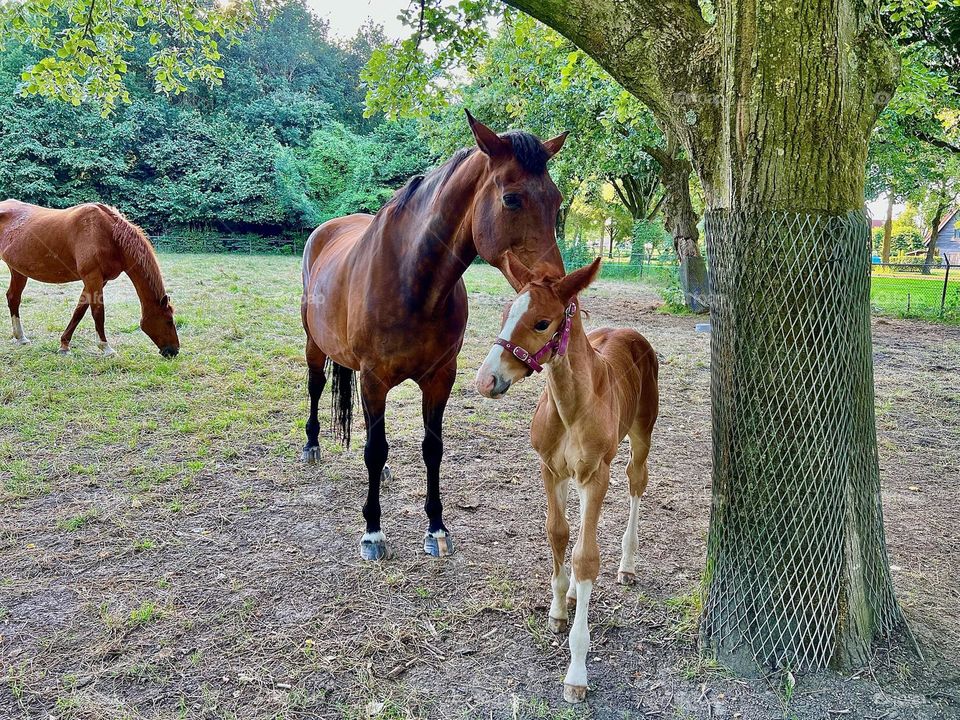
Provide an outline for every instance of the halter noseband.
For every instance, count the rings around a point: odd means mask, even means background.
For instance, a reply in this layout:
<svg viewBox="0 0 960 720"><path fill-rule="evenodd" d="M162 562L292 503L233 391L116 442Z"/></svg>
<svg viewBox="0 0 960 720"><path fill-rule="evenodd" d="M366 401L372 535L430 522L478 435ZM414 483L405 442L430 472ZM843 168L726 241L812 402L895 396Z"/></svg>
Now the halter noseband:
<svg viewBox="0 0 960 720"><path fill-rule="evenodd" d="M577 311L576 301L572 301L565 310L563 324L550 340L535 353L530 353L522 347L499 337L495 339L494 344L502 347L533 371L538 373L544 370L541 361L548 353L552 352L559 356L563 356L567 350L573 318Z"/></svg>

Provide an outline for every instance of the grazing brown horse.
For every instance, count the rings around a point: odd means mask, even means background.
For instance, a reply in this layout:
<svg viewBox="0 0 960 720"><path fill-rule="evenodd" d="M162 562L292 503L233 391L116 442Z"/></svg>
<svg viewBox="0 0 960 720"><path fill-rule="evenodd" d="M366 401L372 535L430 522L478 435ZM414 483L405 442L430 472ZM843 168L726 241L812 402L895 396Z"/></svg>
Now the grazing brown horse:
<svg viewBox="0 0 960 720"><path fill-rule="evenodd" d="M105 356L116 354L107 342L104 326L103 287L125 271L135 287L142 306L141 328L157 346L164 357L176 356L180 346L173 315L174 309L164 289L163 279L151 244L141 229L130 222L117 209L98 203L84 204L65 209L49 209L13 200L0 201L0 258L10 267L11 279L7 299L13 325L13 337L21 344L27 344L19 314L21 296L28 279L57 284L81 280L84 286L77 308L61 337L60 353L67 353L75 329L89 307L99 338L99 347Z"/></svg>
<svg viewBox="0 0 960 720"><path fill-rule="evenodd" d="M591 591L600 570L597 531L602 502L607 490L611 463L624 436L630 437L631 458L626 471L629 480L630 512L623 540L618 582L632 585L635 577L639 500L647 485L647 457L659 405L657 356L648 341L634 330L601 328L586 334L581 323L577 295L594 281L601 260L561 277L549 271L530 271L519 259L507 253L504 269L518 295L505 310L501 333L479 369L475 385L486 397L501 398L514 382L549 364L546 387L534 413L531 434L532 444L539 455L548 508L547 529L553 554L552 597L548 624L556 633L566 629L568 614L566 598L576 603L576 615L570 634L571 661L564 684L564 698L571 703L585 700L587 690L586 657L589 648L588 611ZM568 578L564 563L570 532L565 513L570 478L574 479L580 497L581 525L572 556L572 576Z"/></svg>
<svg viewBox="0 0 960 720"><path fill-rule="evenodd" d="M452 553L453 543L443 520L439 481L442 452L442 418L454 381L467 319L467 297L462 275L477 256L500 268L505 250L511 249L528 262L544 262L562 272L562 262L555 238L555 220L562 197L547 172L547 161L561 149L566 134L545 142L527 133L514 132L499 136L467 114L478 148L462 149L443 165L424 177L414 178L375 215L353 215L329 221L312 232L304 250L302 316L307 336L306 353L310 407L303 458L309 462L319 459L318 401L326 381L325 364L332 360L334 415L341 434L349 440L355 372L359 372L359 386L367 433L364 458L368 473L368 496L362 511L367 525L360 546L362 558L377 561L391 554L381 527L380 487L388 450L383 418L388 390L410 378L421 387L424 436L422 447L427 479L425 510L429 520L423 550L436 557Z"/></svg>

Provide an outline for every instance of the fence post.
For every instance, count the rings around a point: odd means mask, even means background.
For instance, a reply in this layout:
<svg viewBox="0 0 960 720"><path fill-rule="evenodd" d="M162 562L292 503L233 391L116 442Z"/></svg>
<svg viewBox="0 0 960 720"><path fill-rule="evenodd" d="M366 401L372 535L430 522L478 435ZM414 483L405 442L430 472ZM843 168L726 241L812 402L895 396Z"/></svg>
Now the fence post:
<svg viewBox="0 0 960 720"><path fill-rule="evenodd" d="M941 307L940 316L943 317L945 310L945 302L948 286L949 276L951 265L948 253L943 253L943 256L946 267L944 282L941 300Z"/></svg>

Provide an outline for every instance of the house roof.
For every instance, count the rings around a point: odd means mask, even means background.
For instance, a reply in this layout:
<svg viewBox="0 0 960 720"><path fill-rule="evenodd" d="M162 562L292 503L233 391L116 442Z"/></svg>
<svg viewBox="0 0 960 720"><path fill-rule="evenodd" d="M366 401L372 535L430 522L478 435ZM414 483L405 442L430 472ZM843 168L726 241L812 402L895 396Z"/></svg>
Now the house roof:
<svg viewBox="0 0 960 720"><path fill-rule="evenodd" d="M960 211L960 207L955 206L949 209L943 217L936 230L935 235L939 236L940 232L949 225L950 225ZM931 234L928 232L925 237L924 245L929 244Z"/></svg>

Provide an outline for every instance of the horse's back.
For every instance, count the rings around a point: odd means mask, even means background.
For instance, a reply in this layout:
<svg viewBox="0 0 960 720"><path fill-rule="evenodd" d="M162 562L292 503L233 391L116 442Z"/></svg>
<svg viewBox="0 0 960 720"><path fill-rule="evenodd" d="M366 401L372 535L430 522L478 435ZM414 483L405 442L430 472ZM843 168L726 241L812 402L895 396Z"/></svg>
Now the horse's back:
<svg viewBox="0 0 960 720"><path fill-rule="evenodd" d="M320 225L309 236L304 248L302 270L305 291L309 279L321 254L334 255L341 251L351 248L369 226L375 216L367 214L355 214L332 219Z"/></svg>
<svg viewBox="0 0 960 720"><path fill-rule="evenodd" d="M117 259L111 240L114 219L104 207L96 203L88 203L65 209L47 208L14 200L0 202L0 256L14 270L40 282L61 283L78 280L92 270L101 269L106 280L112 279L123 266Z"/></svg>

